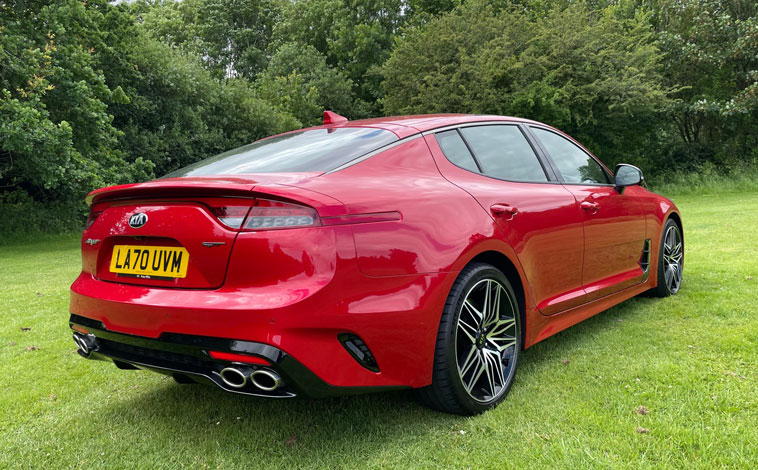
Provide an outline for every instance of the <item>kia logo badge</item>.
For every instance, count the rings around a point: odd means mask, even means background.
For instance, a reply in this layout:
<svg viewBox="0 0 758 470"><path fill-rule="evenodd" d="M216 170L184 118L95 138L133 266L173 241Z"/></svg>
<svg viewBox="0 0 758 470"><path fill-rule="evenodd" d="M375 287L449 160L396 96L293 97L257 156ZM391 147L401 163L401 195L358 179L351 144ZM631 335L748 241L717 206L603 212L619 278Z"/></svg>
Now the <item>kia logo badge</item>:
<svg viewBox="0 0 758 470"><path fill-rule="evenodd" d="M133 228L139 228L143 226L147 223L148 219L147 214L143 213L136 213L131 215L128 222L129 226Z"/></svg>

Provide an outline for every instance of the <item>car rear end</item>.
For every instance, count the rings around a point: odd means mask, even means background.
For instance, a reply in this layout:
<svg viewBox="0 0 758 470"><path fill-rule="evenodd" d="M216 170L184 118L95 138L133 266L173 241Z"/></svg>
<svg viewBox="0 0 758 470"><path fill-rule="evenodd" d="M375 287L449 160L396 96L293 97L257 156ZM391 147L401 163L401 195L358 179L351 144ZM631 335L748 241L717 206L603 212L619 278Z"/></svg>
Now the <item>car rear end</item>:
<svg viewBox="0 0 758 470"><path fill-rule="evenodd" d="M317 133L295 133L233 151L152 182L106 188L89 194L90 213L82 238L82 271L71 287L70 323L81 356L112 361L122 369L141 368L172 375L179 381L208 382L232 392L273 397L324 396L394 385L379 373L370 350L355 331L367 327L369 318L347 318L342 298L359 288L354 280L361 275L357 267L351 224L364 220L347 214L344 204L327 195L299 187L299 182L318 177L327 170L398 140L392 132L367 129L341 131L314 129Z"/></svg>

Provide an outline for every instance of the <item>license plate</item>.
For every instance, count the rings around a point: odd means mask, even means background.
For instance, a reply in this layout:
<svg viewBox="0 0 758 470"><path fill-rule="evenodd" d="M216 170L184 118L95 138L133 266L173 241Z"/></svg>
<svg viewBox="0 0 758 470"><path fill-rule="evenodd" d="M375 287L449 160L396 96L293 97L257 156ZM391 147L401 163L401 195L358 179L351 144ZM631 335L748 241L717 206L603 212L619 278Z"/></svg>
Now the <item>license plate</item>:
<svg viewBox="0 0 758 470"><path fill-rule="evenodd" d="M145 279L158 279L169 280L186 277L189 260L189 254L185 248L179 247L145 246L115 245L113 248L110 266L110 271L120 276L133 277Z"/></svg>

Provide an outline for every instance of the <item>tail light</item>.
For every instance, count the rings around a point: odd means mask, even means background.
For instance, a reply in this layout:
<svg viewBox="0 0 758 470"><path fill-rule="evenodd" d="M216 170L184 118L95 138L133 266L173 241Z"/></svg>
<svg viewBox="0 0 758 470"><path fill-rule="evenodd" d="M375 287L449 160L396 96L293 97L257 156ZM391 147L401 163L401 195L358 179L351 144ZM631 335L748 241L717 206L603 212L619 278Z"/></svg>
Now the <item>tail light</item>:
<svg viewBox="0 0 758 470"><path fill-rule="evenodd" d="M316 226L320 225L318 215L316 210L310 207L270 200L258 199L248 215L243 228L244 231L252 231Z"/></svg>
<svg viewBox="0 0 758 470"><path fill-rule="evenodd" d="M211 206L211 211L218 219L221 223L230 228L235 229L239 229L244 221L247 214L250 209L250 205L226 205L222 206Z"/></svg>
<svg viewBox="0 0 758 470"><path fill-rule="evenodd" d="M237 200L231 200L227 201L219 200L210 205L211 212L224 225L232 229L246 231L254 231L308 227L319 226L320 222L317 211L312 208L295 204L263 199L257 199L248 203Z"/></svg>
<svg viewBox="0 0 758 470"><path fill-rule="evenodd" d="M102 212L103 211L97 210L99 211L91 210L90 210L85 226L85 230L90 228L91 227Z"/></svg>

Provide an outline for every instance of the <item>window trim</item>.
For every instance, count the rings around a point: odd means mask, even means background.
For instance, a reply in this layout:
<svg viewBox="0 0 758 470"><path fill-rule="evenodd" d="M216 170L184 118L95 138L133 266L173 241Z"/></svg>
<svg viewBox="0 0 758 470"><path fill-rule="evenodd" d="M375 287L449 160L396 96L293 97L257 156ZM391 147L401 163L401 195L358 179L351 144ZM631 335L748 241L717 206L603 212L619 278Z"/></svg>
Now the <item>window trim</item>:
<svg viewBox="0 0 758 470"><path fill-rule="evenodd" d="M598 164L609 181L614 181L614 176L599 159L593 155L572 139L567 137L556 131L547 127L529 123L527 131L533 136L537 143L544 153L546 159L549 163L556 175L556 179L564 185L577 186L615 187L615 183L583 183L567 182L560 171L557 165L537 135L532 130L532 128L546 131L556 135L567 141L588 156Z"/></svg>
<svg viewBox="0 0 758 470"><path fill-rule="evenodd" d="M479 122L462 123L422 132L424 136L433 134L442 154L450 164L467 172L495 180L513 183L536 184L561 184L555 176L553 169L545 159L540 148L536 147L529 133L525 131L523 123L519 122L503 121L485 121ZM461 129L472 127L476 127L495 126L513 126L517 128L533 152L544 173L546 181L535 181L513 180L497 177L483 172L482 166L476 154L472 149L469 143L461 131ZM436 138L436 134L449 131L456 130L476 164L480 172L474 172L458 165L451 161L442 148Z"/></svg>
<svg viewBox="0 0 758 470"><path fill-rule="evenodd" d="M461 133L457 127L453 129L444 130L434 133L434 138L442 153L446 160L455 166L466 171L477 174L484 175L482 167L478 159L477 159L467 141ZM450 132L454 131L459 137L464 144L478 171L474 172L467 168L461 166L452 161L445 152L440 142L437 138L437 134L440 134L446 132Z"/></svg>

